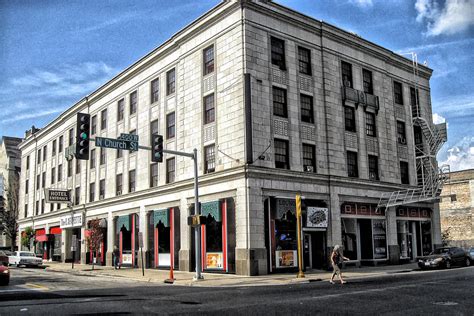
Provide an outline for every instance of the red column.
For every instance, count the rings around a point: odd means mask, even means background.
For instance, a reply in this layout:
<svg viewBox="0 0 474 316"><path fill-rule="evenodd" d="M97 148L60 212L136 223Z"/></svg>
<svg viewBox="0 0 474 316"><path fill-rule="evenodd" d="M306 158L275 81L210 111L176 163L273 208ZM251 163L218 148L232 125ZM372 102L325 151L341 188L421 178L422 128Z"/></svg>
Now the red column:
<svg viewBox="0 0 474 316"><path fill-rule="evenodd" d="M201 264L202 270L203 270L207 268L206 259L206 225L201 225L201 252L202 266Z"/></svg>
<svg viewBox="0 0 474 316"><path fill-rule="evenodd" d="M221 207L222 215L222 239L223 259L223 270L227 272L227 201L225 198L222 203L222 209Z"/></svg>
<svg viewBox="0 0 474 316"><path fill-rule="evenodd" d="M154 231L154 250L155 264L155 268L159 267L158 266L158 254L159 256L158 247L158 229L155 224Z"/></svg>
<svg viewBox="0 0 474 316"><path fill-rule="evenodd" d="M120 232L119 239L119 243L120 257L120 261L119 259L120 265L122 265L122 259L123 243L123 235L122 237L123 232L121 230Z"/></svg>
<svg viewBox="0 0 474 316"><path fill-rule="evenodd" d="M132 214L132 226L131 232L132 234L131 239L132 247L131 245L132 251L132 267L135 267L135 214Z"/></svg>
<svg viewBox="0 0 474 316"><path fill-rule="evenodd" d="M174 208L170 208L169 210L169 214L170 232L170 268L173 268L174 270Z"/></svg>

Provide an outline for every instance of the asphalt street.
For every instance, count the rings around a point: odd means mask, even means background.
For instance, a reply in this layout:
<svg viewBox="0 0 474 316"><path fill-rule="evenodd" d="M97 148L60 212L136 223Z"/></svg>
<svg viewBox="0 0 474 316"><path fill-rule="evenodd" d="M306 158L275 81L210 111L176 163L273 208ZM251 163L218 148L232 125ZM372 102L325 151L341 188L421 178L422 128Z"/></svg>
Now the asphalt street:
<svg viewBox="0 0 474 316"><path fill-rule="evenodd" d="M63 272L53 272L40 269L12 269L13 278L10 286L0 288L0 315L76 315L105 314L148 314L257 315L360 315L474 315L474 267L447 270L419 271L388 274L383 276L347 279L348 284L330 284L326 281L320 281L279 286L268 286L260 287L250 286L226 288L190 287L133 281L119 278L76 276Z"/></svg>

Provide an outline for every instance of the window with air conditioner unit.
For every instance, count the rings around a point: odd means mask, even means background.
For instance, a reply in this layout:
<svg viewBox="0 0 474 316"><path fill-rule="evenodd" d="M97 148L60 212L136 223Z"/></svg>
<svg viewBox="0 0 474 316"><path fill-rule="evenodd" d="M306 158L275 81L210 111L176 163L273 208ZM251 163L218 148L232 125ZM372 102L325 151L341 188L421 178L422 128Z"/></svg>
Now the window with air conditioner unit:
<svg viewBox="0 0 474 316"><path fill-rule="evenodd" d="M116 194L117 196L122 195L122 191L117 191Z"/></svg>
<svg viewBox="0 0 474 316"><path fill-rule="evenodd" d="M398 143L401 144L406 145L406 138L402 137L399 136L398 139Z"/></svg>
<svg viewBox="0 0 474 316"><path fill-rule="evenodd" d="M314 167L312 166L305 166L305 171L310 172L314 172Z"/></svg>

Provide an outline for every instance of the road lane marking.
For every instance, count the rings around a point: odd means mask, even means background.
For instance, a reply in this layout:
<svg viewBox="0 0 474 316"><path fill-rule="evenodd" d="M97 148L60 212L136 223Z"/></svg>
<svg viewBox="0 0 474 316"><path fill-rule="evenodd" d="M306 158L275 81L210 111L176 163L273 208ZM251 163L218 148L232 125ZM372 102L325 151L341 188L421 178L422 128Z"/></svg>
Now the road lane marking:
<svg viewBox="0 0 474 316"><path fill-rule="evenodd" d="M31 288L39 289L44 290L49 290L49 288L45 286L38 284L30 283L26 283L24 286Z"/></svg>

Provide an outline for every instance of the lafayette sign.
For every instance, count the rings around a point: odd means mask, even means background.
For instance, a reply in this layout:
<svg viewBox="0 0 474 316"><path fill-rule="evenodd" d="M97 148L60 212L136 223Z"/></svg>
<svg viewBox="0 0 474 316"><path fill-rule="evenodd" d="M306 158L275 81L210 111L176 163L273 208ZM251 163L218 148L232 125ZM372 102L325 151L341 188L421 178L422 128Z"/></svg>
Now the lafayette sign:
<svg viewBox="0 0 474 316"><path fill-rule="evenodd" d="M83 218L82 214L75 214L72 216L68 215L60 218L60 227L61 229L65 228L76 227L82 227L83 225Z"/></svg>
<svg viewBox="0 0 474 316"><path fill-rule="evenodd" d="M67 203L71 202L71 198L70 191L68 190L45 189L45 195L47 204L48 203Z"/></svg>

